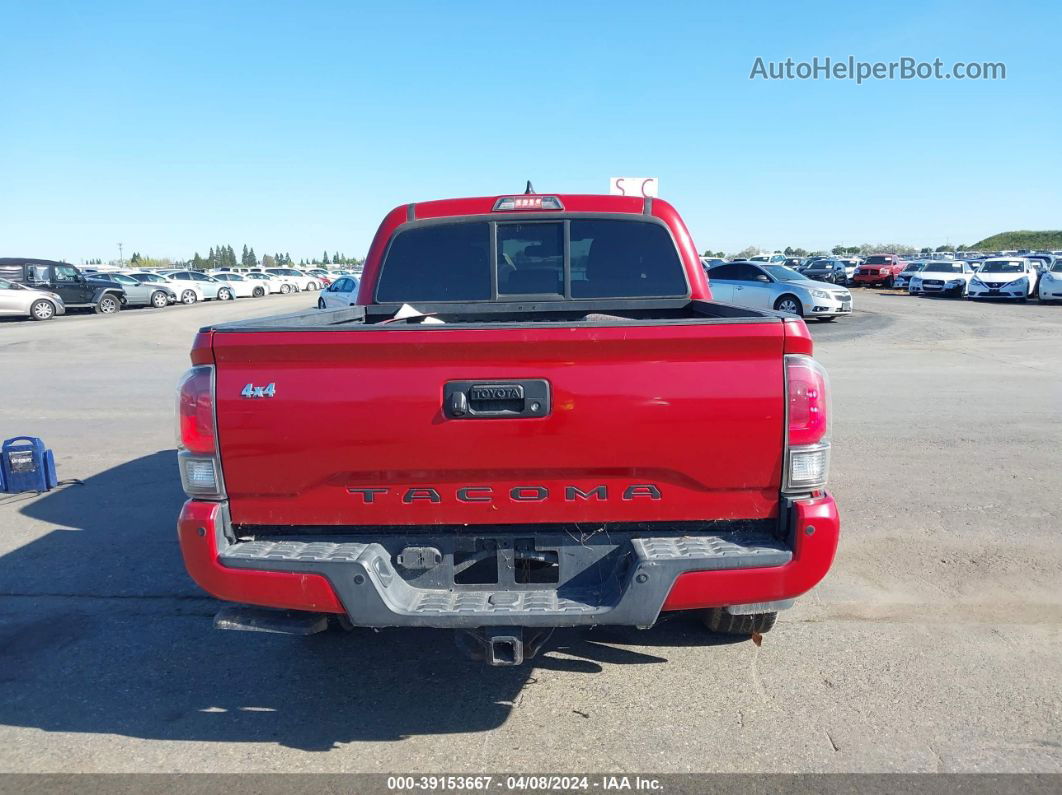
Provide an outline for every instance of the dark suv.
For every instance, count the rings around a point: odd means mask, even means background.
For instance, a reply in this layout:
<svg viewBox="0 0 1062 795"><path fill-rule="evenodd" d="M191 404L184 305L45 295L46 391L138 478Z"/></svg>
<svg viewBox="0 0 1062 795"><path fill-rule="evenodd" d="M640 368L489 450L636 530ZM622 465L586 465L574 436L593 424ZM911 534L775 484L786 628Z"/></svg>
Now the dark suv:
<svg viewBox="0 0 1062 795"><path fill-rule="evenodd" d="M100 314L116 314L125 302L125 291L115 282L82 273L77 267L68 263L38 259L18 258L0 258L0 277L10 281L58 294L62 299L67 309L89 308Z"/></svg>

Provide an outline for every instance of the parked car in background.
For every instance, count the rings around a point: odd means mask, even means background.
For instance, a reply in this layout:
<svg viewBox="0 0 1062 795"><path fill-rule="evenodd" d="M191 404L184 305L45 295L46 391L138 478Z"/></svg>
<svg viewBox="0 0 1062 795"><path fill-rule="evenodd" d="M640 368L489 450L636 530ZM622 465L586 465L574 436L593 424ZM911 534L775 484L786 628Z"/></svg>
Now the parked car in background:
<svg viewBox="0 0 1062 795"><path fill-rule="evenodd" d="M1062 299L1062 258L1057 258L1050 270L1040 275L1038 285L1038 297L1041 302L1048 303L1052 303Z"/></svg>
<svg viewBox="0 0 1062 795"><path fill-rule="evenodd" d="M235 297L233 288L223 281L216 279L205 273L200 271L182 270L184 271L167 271L161 272L180 284L195 283L201 290L205 300L231 300Z"/></svg>
<svg viewBox="0 0 1062 795"><path fill-rule="evenodd" d="M815 317L824 320L833 320L838 316L852 313L852 294L844 287L829 287L818 281L814 281L786 266L747 261L721 264L709 270L709 284L714 300L757 309L771 309L808 318Z"/></svg>
<svg viewBox="0 0 1062 795"><path fill-rule="evenodd" d="M842 285L846 285L849 280L848 270L849 266L843 259L820 259L807 266L802 274L812 280ZM854 265L851 270L854 272Z"/></svg>
<svg viewBox="0 0 1062 795"><path fill-rule="evenodd" d="M178 301L184 304L192 304L205 299L202 289L195 281L186 281L182 282L174 280L169 277L157 272L139 271L128 271L124 274L144 284L168 286L177 296Z"/></svg>
<svg viewBox="0 0 1062 795"><path fill-rule="evenodd" d="M950 260L932 260L925 262L920 272L911 275L907 291L913 295L946 295L954 297L965 297L970 282L974 276L973 268L967 262Z"/></svg>
<svg viewBox="0 0 1062 795"><path fill-rule="evenodd" d="M331 309L355 305L357 301L359 282L355 277L344 276L339 278L328 287L321 291L317 304L319 309Z"/></svg>
<svg viewBox="0 0 1062 795"><path fill-rule="evenodd" d="M0 316L21 316L40 321L49 319L65 313L65 306L59 294L28 287L0 277Z"/></svg>
<svg viewBox="0 0 1062 795"><path fill-rule="evenodd" d="M58 295L67 309L91 309L98 314L110 315L119 312L125 300L124 290L116 283L93 274L83 274L76 266L63 262L24 258L0 258L0 278L40 290Z"/></svg>
<svg viewBox="0 0 1062 795"><path fill-rule="evenodd" d="M925 264L925 260L906 261L904 269L894 277L893 287L899 289L907 289L910 279L917 273L921 271Z"/></svg>
<svg viewBox="0 0 1062 795"><path fill-rule="evenodd" d="M249 271L243 274L246 278L258 282L266 288L266 292L272 294L286 294L297 291L297 287L294 282L286 277L282 277L260 271Z"/></svg>
<svg viewBox="0 0 1062 795"><path fill-rule="evenodd" d="M235 297L261 297L267 294L267 287L256 280L250 279L243 274L230 272L228 273L218 273L210 274L215 278L226 283L233 289Z"/></svg>
<svg viewBox="0 0 1062 795"><path fill-rule="evenodd" d="M1050 271L1055 262L1055 257L1050 254L1037 253L1035 254L1030 254L1025 257L1036 270L1038 275Z"/></svg>
<svg viewBox="0 0 1062 795"><path fill-rule="evenodd" d="M176 291L168 285L154 284L140 281L126 274L109 272L99 274L99 278L108 280L117 284L124 290L125 296L123 306L149 306L160 309L168 306L178 300Z"/></svg>
<svg viewBox="0 0 1062 795"><path fill-rule="evenodd" d="M1007 257L987 259L971 280L967 294L969 299L981 299L986 298L1018 300L1023 302L1036 293L1037 285L1037 271L1030 261L1023 257Z"/></svg>
<svg viewBox="0 0 1062 795"><path fill-rule="evenodd" d="M783 264L786 260L785 255L777 252L771 254L755 255L748 258L748 261L769 264Z"/></svg>
<svg viewBox="0 0 1062 795"><path fill-rule="evenodd" d="M850 284L854 276L857 268L863 264L863 260L858 257L840 257L839 259L844 265L847 279Z"/></svg>
<svg viewBox="0 0 1062 795"><path fill-rule="evenodd" d="M318 279L322 287L326 287L332 283L337 277L331 272L322 268L312 268L304 271L305 273Z"/></svg>
<svg viewBox="0 0 1062 795"><path fill-rule="evenodd" d="M865 261L854 270L852 281L859 286L872 286L893 287L897 276L902 272L906 264L901 257L891 254L870 255Z"/></svg>
<svg viewBox="0 0 1062 795"><path fill-rule="evenodd" d="M788 267L799 272L805 261L805 258L799 257L788 257L781 264L786 267Z"/></svg>
<svg viewBox="0 0 1062 795"><path fill-rule="evenodd" d="M725 263L724 259L716 257L701 257L700 261L703 267L706 271L714 266Z"/></svg>
<svg viewBox="0 0 1062 795"><path fill-rule="evenodd" d="M280 276L289 277L293 282L297 284L299 290L317 290L321 288L321 281L314 276L306 272L293 268L266 268L265 272Z"/></svg>

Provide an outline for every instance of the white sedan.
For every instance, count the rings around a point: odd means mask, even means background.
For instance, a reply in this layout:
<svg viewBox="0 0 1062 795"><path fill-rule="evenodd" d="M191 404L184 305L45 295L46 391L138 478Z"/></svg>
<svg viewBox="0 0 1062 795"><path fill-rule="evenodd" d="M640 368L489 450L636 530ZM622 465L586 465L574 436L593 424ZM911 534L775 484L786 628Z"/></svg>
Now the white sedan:
<svg viewBox="0 0 1062 795"><path fill-rule="evenodd" d="M268 293L273 294L279 293L286 294L299 291L296 283L287 277L277 276L259 271L250 271L242 274L245 278L254 280L263 285Z"/></svg>
<svg viewBox="0 0 1062 795"><path fill-rule="evenodd" d="M969 299L989 298L1018 300L1023 302L1036 293L1037 281L1037 269L1028 259L1017 257L1001 257L985 260L970 283L968 294Z"/></svg>
<svg viewBox="0 0 1062 795"><path fill-rule="evenodd" d="M194 281L178 281L160 273L144 271L128 271L124 273L142 283L162 284L173 289L177 296L177 300L184 304L193 304L206 299L203 289Z"/></svg>
<svg viewBox="0 0 1062 795"><path fill-rule="evenodd" d="M913 295L948 295L958 297L966 295L970 283L975 275L972 267L968 262L950 260L926 261L921 270L911 275L907 291Z"/></svg>
<svg viewBox="0 0 1062 795"><path fill-rule="evenodd" d="M266 273L277 276L288 277L295 282L300 290L317 290L321 289L321 282L315 277L307 273L297 269L288 267L282 268L270 268L264 269Z"/></svg>
<svg viewBox="0 0 1062 795"><path fill-rule="evenodd" d="M215 278L225 282L233 289L234 294L237 298L244 297L262 297L268 292L267 287L256 280L249 279L242 275L237 273L216 271L209 274Z"/></svg>
<svg viewBox="0 0 1062 795"><path fill-rule="evenodd" d="M359 282L357 278L350 276L345 276L336 280L328 287L321 291L317 304L319 309L336 309L354 305L357 301Z"/></svg>
<svg viewBox="0 0 1062 795"><path fill-rule="evenodd" d="M1049 303L1062 299L1062 259L1058 259L1054 264L1050 270L1045 272L1040 276L1038 289L1038 295L1040 302Z"/></svg>

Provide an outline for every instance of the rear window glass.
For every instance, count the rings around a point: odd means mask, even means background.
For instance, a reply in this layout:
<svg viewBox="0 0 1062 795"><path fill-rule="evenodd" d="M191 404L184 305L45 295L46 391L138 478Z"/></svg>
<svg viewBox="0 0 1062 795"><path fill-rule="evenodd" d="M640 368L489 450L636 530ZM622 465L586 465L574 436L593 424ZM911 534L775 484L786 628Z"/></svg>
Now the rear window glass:
<svg viewBox="0 0 1062 795"><path fill-rule="evenodd" d="M550 222L546 223L535 223L499 224L497 232L498 294L564 294L564 242L563 223Z"/></svg>
<svg viewBox="0 0 1062 795"><path fill-rule="evenodd" d="M487 300L491 298L490 255L490 231L488 222L474 222L433 225L410 229L400 233L393 239L385 257L377 290L377 300L383 302Z"/></svg>
<svg viewBox="0 0 1062 795"><path fill-rule="evenodd" d="M684 271L674 243L665 227L652 223L621 220L588 219L572 221L570 229L572 282L571 293L573 298L639 297L665 297L686 295L687 287Z"/></svg>
<svg viewBox="0 0 1062 795"><path fill-rule="evenodd" d="M634 297L675 297L689 294L685 275L675 244L666 228L656 223L632 220L584 219L568 221L567 245L564 220L522 221L474 221L434 224L412 228L397 234L385 255L375 299L380 302L492 300L493 296L492 268L496 268L497 300L510 300L512 296L570 297L576 299ZM496 226L496 247L491 249L491 224Z"/></svg>

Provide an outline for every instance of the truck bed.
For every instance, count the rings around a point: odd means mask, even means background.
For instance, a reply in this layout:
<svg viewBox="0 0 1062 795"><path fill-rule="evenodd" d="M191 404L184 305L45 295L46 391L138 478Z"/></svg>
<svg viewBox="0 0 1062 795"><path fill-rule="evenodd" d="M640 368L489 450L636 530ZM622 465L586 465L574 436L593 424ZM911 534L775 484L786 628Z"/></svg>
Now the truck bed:
<svg viewBox="0 0 1062 795"><path fill-rule="evenodd" d="M384 326L396 329L428 329L439 326L460 326L500 328L549 325L605 326L619 324L779 323L788 317L779 312L753 309L719 302L681 299L633 300L559 301L455 304L450 302L431 304L417 303L414 308L419 314L404 320L394 320L394 315L402 309L403 304L377 304L330 310L311 309L287 314L248 319L204 327L201 332L334 330L345 331ZM441 320L442 324L425 324L422 319L429 316Z"/></svg>

